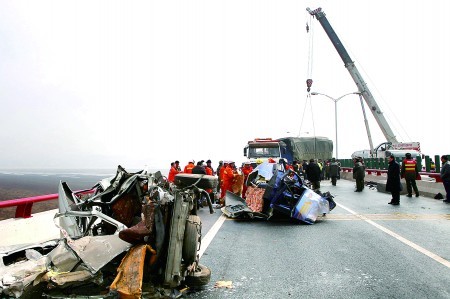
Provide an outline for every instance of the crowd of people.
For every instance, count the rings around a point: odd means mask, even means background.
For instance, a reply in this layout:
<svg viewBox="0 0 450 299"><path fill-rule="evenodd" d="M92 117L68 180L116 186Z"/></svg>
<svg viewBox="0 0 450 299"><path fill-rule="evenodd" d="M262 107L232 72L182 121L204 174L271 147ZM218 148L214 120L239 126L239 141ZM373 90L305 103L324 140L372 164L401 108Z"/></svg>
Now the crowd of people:
<svg viewBox="0 0 450 299"><path fill-rule="evenodd" d="M403 191L403 186L400 180L404 179L406 184L407 197L411 198L414 191L415 197L419 197L420 195L417 185L416 180L420 180L419 166L415 158L410 153L406 153L405 157L402 161L401 165L396 161L395 156L391 155L388 159L388 167L387 174L386 191L391 193L392 197L388 204L393 205L400 205L400 192ZM353 176L356 182L356 188L355 192L361 192L364 188L365 168L363 159L361 157L357 157L352 160L354 161ZM440 172L440 176L446 191L446 198L442 201L445 203L450 203L450 164L446 155L442 155L441 158L442 166Z"/></svg>
<svg viewBox="0 0 450 299"><path fill-rule="evenodd" d="M179 161L172 162L169 172L168 181L173 183L175 179L176 174L180 173L195 174L203 174L217 176L219 181L217 190L207 190L210 195L212 202L216 202L223 206L226 190L246 198L247 185L245 183L249 175L254 169L250 162L245 162L238 168L233 161L219 161L217 168L214 170L211 164L211 160L201 160L197 162L191 160L181 169ZM268 162L275 163L280 163L285 170L291 170L295 172L301 177L310 181L312 188L316 191L320 189L320 182L323 180L331 180L332 184L336 187L337 180L340 176L340 162L333 158L329 160L313 159L300 161L296 160L291 164L285 159L281 158L278 162L273 159L269 159ZM257 160L256 164L262 163L262 160Z"/></svg>
<svg viewBox="0 0 450 299"><path fill-rule="evenodd" d="M174 182L176 174L180 173L193 174L201 174L214 176L218 176L219 183L216 191L211 189L205 190L210 194L210 198L213 203L216 202L222 206L224 205L224 198L227 190L234 193L245 196L246 187L244 183L249 175L253 170L253 168L249 162L244 163L239 169L236 166L234 161L220 161L215 171L211 165L212 161L208 159L207 161L201 160L196 163L194 160L190 160L186 166L182 170L179 164L179 161L172 162L168 177L168 181L172 183ZM213 196L217 193L220 196ZM238 188L236 189L236 184Z"/></svg>
<svg viewBox="0 0 450 299"><path fill-rule="evenodd" d="M245 183L249 174L253 171L253 167L250 162L243 163L241 167L237 168L234 161L220 161L215 171L211 164L211 160L201 160L196 163L192 159L182 170L179 161L172 162L168 177L168 182L173 182L176 174L181 173L201 174L217 176L219 181L217 190L206 190L210 195L212 202L216 202L222 206L224 205L224 200L227 190L245 198L247 187ZM416 197L420 196L416 181L420 177L418 163L408 152L400 165L392 155L389 157L387 175L386 191L392 193L392 198L388 204L395 205L400 205L400 193L403 188L400 180L404 179L406 183L407 197L413 197L413 191ZM322 180L331 180L332 185L336 187L337 181L340 177L340 162L334 158L329 160L313 159L300 161L296 160L290 165L286 159L280 159L277 161L269 158L269 162L282 164L285 170L291 170L310 182L313 190L318 191ZM354 158L353 177L356 183L355 192L362 192L364 188L365 170L364 160L360 157ZM441 156L442 167L440 171L442 180L446 193L445 203L450 203L450 164L446 155ZM262 163L262 159L256 163ZM213 195L218 193L218 197Z"/></svg>

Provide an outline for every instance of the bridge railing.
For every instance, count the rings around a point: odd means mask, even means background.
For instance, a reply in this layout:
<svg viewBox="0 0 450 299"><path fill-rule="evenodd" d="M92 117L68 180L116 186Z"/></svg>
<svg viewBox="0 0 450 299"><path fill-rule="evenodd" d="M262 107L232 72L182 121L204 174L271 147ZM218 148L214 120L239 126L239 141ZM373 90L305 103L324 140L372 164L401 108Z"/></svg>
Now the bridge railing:
<svg viewBox="0 0 450 299"><path fill-rule="evenodd" d="M419 167L423 172L432 173L434 172L440 174L441 165L440 156L435 154L434 160L429 156L425 155L422 159L421 155L417 157L416 160ZM388 158L364 158L364 163L368 169L375 169L386 170L388 167ZM352 159L340 159L341 167L353 167L354 163ZM401 158L396 158L397 162L401 163L403 159Z"/></svg>
<svg viewBox="0 0 450 299"><path fill-rule="evenodd" d="M50 194L30 197L22 198L0 201L0 208L16 207L15 218L30 218L32 213L32 208L34 203L53 200L58 199L58 193L54 194ZM89 194L95 192L94 188L86 190L75 191L74 194L80 195Z"/></svg>
<svg viewBox="0 0 450 299"><path fill-rule="evenodd" d="M387 169L374 169L366 168L365 172L368 174L379 176L382 176L383 174L387 175ZM437 184L442 182L441 176L440 178L440 173L432 172L419 172L420 175L429 176L427 177L434 178ZM346 172L353 172L353 167L341 167L341 171ZM421 178L419 177L418 179L420 180Z"/></svg>

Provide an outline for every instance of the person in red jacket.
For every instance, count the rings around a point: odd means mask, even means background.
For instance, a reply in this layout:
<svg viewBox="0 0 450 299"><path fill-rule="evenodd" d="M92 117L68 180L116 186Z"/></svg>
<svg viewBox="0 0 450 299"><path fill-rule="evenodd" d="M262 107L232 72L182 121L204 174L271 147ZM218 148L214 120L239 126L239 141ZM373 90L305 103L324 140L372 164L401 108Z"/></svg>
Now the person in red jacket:
<svg viewBox="0 0 450 299"><path fill-rule="evenodd" d="M168 179L169 182L174 182L175 175L179 173L181 171L178 171L177 167L175 162L172 162L171 164L171 168L169 172Z"/></svg>
<svg viewBox="0 0 450 299"><path fill-rule="evenodd" d="M244 176L244 181L242 193L242 197L245 198L246 198L245 195L247 188L246 182L249 174L253 171L253 167L252 167L250 162L248 161L246 162L245 162L243 167L242 168L242 172Z"/></svg>
<svg viewBox="0 0 450 299"><path fill-rule="evenodd" d="M195 161L194 160L190 160L186 166L184 167L184 171L182 172L192 174L192 169L196 166L194 165Z"/></svg>

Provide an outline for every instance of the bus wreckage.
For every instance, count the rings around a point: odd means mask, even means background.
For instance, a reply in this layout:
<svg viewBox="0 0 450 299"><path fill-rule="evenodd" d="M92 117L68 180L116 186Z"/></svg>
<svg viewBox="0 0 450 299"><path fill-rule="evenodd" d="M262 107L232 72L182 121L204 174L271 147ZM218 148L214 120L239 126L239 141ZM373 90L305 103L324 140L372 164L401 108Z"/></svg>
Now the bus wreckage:
<svg viewBox="0 0 450 299"><path fill-rule="evenodd" d="M256 167L249 175L246 182L247 188L245 199L231 192L227 191L225 199L225 206L221 209L224 214L231 218L256 218L269 219L276 215L286 216L308 224L312 224L316 222L317 218L330 212L336 205L330 192L322 193L313 191L309 186L309 182L292 170L285 170L283 164L264 162Z"/></svg>
<svg viewBox="0 0 450 299"><path fill-rule="evenodd" d="M158 172L154 174L144 172L130 173L120 166L115 176L101 181L89 190L73 192L65 182L60 182L58 199L59 211L54 218L55 225L61 230L61 238L37 244L26 244L0 248L0 298L142 298L177 298L190 288L198 288L209 283L211 272L209 268L200 264L198 252L201 239L201 221L197 213L198 199L205 195L209 199L208 194L202 188L216 188L218 181L214 176L177 175L173 186ZM210 212L214 212L211 202L208 200Z"/></svg>

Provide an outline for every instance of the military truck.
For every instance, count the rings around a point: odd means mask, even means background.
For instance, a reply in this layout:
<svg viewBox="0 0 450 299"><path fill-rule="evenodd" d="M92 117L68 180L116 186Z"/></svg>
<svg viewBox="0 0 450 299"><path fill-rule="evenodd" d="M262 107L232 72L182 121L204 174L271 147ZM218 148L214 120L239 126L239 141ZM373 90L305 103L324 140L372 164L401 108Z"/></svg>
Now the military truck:
<svg viewBox="0 0 450 299"><path fill-rule="evenodd" d="M333 141L325 137L317 137L285 137L276 139L268 138L256 138L248 142L244 149L244 156L253 164L257 164L257 162L264 162L270 159L277 161L281 158L287 159L288 163L292 163L295 160L302 161L300 160L319 159L326 160L332 158L333 148Z"/></svg>

